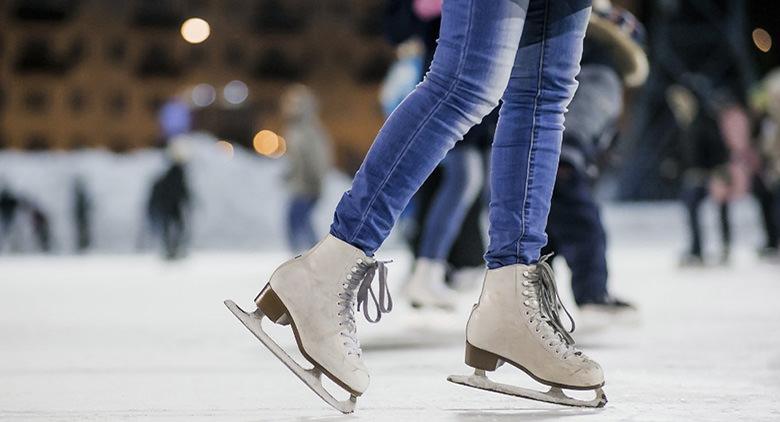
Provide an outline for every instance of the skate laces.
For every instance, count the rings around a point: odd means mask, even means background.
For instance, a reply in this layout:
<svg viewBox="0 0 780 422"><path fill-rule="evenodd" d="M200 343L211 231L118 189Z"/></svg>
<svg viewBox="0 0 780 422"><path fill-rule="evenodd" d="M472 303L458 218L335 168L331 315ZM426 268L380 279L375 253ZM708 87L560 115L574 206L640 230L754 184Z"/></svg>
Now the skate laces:
<svg viewBox="0 0 780 422"><path fill-rule="evenodd" d="M543 339L551 341L549 345L553 347L562 346L568 352L575 343L570 333L574 332L575 326L574 319L563 304L558 292L552 268L547 261L551 257L551 253L541 258L537 264L535 271L526 271L523 275L529 279L523 283L524 286L535 285L536 289L525 290L524 295L530 298L523 303L537 311L532 315L537 321L537 332L544 331ZM559 309L563 309L571 324L571 330L566 330L561 320ZM578 351L573 351L577 356L582 354ZM565 357L568 353L564 353Z"/></svg>
<svg viewBox="0 0 780 422"><path fill-rule="evenodd" d="M387 284L387 269L386 264L392 261L379 261L369 258L360 258L351 269L343 285L344 289L338 296L343 300L339 302L340 308L339 316L343 318L340 323L343 328L341 335L349 340L343 344L348 348L348 353L360 356L362 353L360 343L357 337L357 329L354 310L360 312L362 307L363 314L366 320L371 323L377 323L381 318L382 314L390 312L394 308ZM373 280L378 272L378 298L372 286ZM374 318L372 317L369 308L369 296L376 310Z"/></svg>

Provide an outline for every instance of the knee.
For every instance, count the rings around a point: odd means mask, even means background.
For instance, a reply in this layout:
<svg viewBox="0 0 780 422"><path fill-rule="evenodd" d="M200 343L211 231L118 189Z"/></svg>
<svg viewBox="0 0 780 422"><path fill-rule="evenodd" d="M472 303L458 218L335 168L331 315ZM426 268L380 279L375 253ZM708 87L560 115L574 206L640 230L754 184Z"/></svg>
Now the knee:
<svg viewBox="0 0 780 422"><path fill-rule="evenodd" d="M470 127L479 122L497 106L506 87L506 79L496 76L489 77L472 75L467 72L445 74L436 72L430 72L426 77L426 84L434 86L443 96L443 104L463 116L470 123Z"/></svg>

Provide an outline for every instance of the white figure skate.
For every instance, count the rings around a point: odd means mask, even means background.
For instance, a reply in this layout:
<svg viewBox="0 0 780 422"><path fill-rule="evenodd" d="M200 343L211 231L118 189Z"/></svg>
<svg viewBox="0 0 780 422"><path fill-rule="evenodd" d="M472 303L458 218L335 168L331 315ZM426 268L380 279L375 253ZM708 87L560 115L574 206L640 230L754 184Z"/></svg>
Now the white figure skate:
<svg viewBox="0 0 780 422"><path fill-rule="evenodd" d="M324 240L304 254L282 264L273 274L270 280L255 300L257 310L247 314L231 301L225 301L226 306L257 338L310 388L326 402L343 413L354 412L357 399L369 386L369 374L362 360L362 353L357 336L354 311L362 309L368 322L378 322L382 314L392 310L392 301L386 285L386 269L383 263L367 256L360 250L328 234ZM263 330L261 322L265 318L282 325L290 325L301 353L314 367L305 369L297 363L275 342ZM323 374L351 395L347 400L338 400L325 390L320 380ZM379 273L379 299L374 292L371 285L375 272ZM372 318L368 310L369 294L376 308L376 315Z"/></svg>
<svg viewBox="0 0 780 422"><path fill-rule="evenodd" d="M446 263L443 261L424 258L418 258L415 262L415 266L412 275L407 283L404 287L403 292L414 308L425 308L429 307L447 310L454 310L457 302L456 293L446 285L445 281L446 269Z"/></svg>
<svg viewBox="0 0 780 422"><path fill-rule="evenodd" d="M449 376L448 381L476 388L561 405L585 407L603 407L607 401L602 389L604 382L603 372L598 364L573 347L574 341L562 325L558 312L562 306L549 265L542 259L539 264L530 266L514 265L488 271L479 301L474 307L467 326L465 363L475 369L475 374L468 376ZM533 379L552 388L543 392L494 382L485 375L485 371L494 371L505 361L528 374ZM581 400L567 396L562 389L583 390L595 390L597 396L591 400Z"/></svg>

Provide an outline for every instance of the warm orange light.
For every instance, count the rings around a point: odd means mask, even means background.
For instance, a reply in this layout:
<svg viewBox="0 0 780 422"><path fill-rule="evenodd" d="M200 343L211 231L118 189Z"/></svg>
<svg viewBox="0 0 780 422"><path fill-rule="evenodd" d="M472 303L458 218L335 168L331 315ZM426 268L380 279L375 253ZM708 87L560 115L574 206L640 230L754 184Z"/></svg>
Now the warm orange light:
<svg viewBox="0 0 780 422"><path fill-rule="evenodd" d="M188 42L192 44L199 44L206 40L210 35L211 30L208 22L200 18L190 18L183 23L180 30L183 38Z"/></svg>
<svg viewBox="0 0 780 422"><path fill-rule="evenodd" d="M234 154L234 149L233 145L229 142L227 141L221 140L216 142L216 144L217 148L227 156L230 158L232 158Z"/></svg>
<svg viewBox="0 0 780 422"><path fill-rule="evenodd" d="M765 53L769 52L772 46L772 38L770 34L766 30L762 28L755 28L752 33L752 39L756 48Z"/></svg>
<svg viewBox="0 0 780 422"><path fill-rule="evenodd" d="M286 141L284 137L280 136L278 136L278 142L279 140L278 146L276 150L272 155L273 158L278 158L282 156L286 153L287 149Z"/></svg>
<svg viewBox="0 0 780 422"><path fill-rule="evenodd" d="M280 147L285 141L272 131L268 130L262 130L256 134L253 140L253 147L257 153L273 158L277 158L282 155L279 154ZM284 147L285 151L286 147Z"/></svg>

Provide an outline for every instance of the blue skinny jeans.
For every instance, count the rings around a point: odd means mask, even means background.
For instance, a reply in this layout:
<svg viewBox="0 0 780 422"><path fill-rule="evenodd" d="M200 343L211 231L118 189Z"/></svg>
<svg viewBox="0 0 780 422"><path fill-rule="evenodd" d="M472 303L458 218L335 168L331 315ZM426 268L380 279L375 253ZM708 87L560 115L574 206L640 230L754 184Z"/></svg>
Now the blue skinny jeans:
<svg viewBox="0 0 780 422"><path fill-rule="evenodd" d="M335 211L331 234L371 255L379 248L412 196L456 142L499 103L503 103L493 144L490 177L491 188L489 246L485 256L489 268L536 263L547 240L545 230L560 152L565 111L576 89L583 42L590 11L590 0L444 0L440 36L431 67L424 80L399 106L385 122L354 179L351 189L344 194Z"/></svg>

